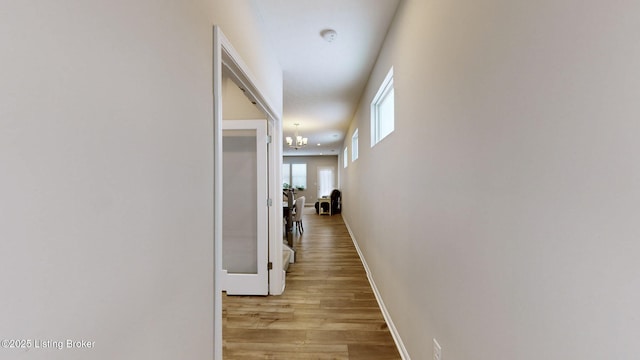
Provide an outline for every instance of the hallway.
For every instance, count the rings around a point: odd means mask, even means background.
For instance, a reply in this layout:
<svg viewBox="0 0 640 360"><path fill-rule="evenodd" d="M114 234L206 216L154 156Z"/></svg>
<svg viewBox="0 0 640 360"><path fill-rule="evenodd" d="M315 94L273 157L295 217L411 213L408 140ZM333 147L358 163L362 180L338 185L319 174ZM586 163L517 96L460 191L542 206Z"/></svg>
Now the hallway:
<svg viewBox="0 0 640 360"><path fill-rule="evenodd" d="M294 232L294 237L297 254L296 262L289 267L286 280L286 290L282 296L257 297L223 295L223 339L225 360L276 359L288 360L301 359L343 359L394 360L400 357L367 279L365 271L342 219L341 215L327 216L317 216L313 208L305 208L303 222L305 231L301 236Z"/></svg>

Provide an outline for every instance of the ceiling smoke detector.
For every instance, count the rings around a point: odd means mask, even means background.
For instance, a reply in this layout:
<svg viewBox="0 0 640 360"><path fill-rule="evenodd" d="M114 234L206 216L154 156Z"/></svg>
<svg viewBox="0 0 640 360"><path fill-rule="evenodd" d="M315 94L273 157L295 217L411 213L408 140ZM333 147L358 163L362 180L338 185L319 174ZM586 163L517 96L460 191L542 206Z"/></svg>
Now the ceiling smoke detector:
<svg viewBox="0 0 640 360"><path fill-rule="evenodd" d="M320 34L324 40L328 42L332 42L336 39L337 35L337 33L335 30L331 29L324 29L326 30L322 30Z"/></svg>

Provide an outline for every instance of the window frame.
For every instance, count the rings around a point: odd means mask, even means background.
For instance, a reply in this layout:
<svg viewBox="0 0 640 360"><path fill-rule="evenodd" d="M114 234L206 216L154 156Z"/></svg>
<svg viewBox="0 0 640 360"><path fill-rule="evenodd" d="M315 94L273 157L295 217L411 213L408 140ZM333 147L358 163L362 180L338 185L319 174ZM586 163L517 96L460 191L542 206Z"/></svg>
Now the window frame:
<svg viewBox="0 0 640 360"><path fill-rule="evenodd" d="M282 166L282 187L284 188L285 182L290 188L291 184L291 164L289 163L283 163ZM286 168L287 170L284 169Z"/></svg>
<svg viewBox="0 0 640 360"><path fill-rule="evenodd" d="M357 160L359 155L358 152L358 145L359 141L358 128L356 128L352 136L352 142L351 140L352 150L352 157L351 162L353 162Z"/></svg>
<svg viewBox="0 0 640 360"><path fill-rule="evenodd" d="M343 168L347 168L348 166L348 146L345 146L343 153Z"/></svg>
<svg viewBox="0 0 640 360"><path fill-rule="evenodd" d="M302 187L306 190L307 189L308 171L307 163L291 163L291 186L292 186L297 189L298 187ZM294 178L299 178L303 176L294 174L294 167L298 167L299 166L303 166L304 170L304 181L303 179L304 184L295 184L294 182Z"/></svg>
<svg viewBox="0 0 640 360"><path fill-rule="evenodd" d="M395 128L395 102L394 79L394 69L392 66L381 84L378 91L371 102L371 147L374 146L387 136L394 132ZM382 119L380 113L381 106L387 99L391 93L393 97L391 100L393 101L394 111L391 119ZM381 123L386 120L390 122L390 131L384 134L381 134Z"/></svg>
<svg viewBox="0 0 640 360"><path fill-rule="evenodd" d="M293 169L294 165L303 165L305 169L304 182L303 186L305 190L309 187L307 186L308 180L308 163L283 163L282 175L283 185L282 183L284 189L284 183L288 184L290 188L298 188L294 183L294 178ZM284 167L288 167L288 171L284 171ZM289 176L286 178L284 177L287 172Z"/></svg>

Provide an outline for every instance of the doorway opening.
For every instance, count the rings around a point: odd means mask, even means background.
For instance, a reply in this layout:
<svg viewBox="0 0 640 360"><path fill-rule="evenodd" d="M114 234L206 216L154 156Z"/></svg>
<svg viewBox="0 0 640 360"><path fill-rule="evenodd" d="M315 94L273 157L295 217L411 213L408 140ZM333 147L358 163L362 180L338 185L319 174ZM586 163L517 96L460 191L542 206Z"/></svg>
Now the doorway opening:
<svg viewBox="0 0 640 360"><path fill-rule="evenodd" d="M259 111L263 116L271 135L269 141L274 144L280 144L282 140L281 114L263 95L246 65L218 26L213 27L213 103L214 115L213 119L214 167L214 302L214 360L222 360L222 291L228 278L223 275L223 243L225 223L224 198L224 173L223 144L224 134L223 123L225 102L232 100L223 90L223 77L227 77ZM267 289L269 294L280 295L284 288L284 275L282 270L282 243L281 239L282 229L282 207L272 205L281 203L282 199L280 178L281 180L282 146L272 146L271 151L267 151L266 160L266 189L267 197L255 200L258 204L261 202L266 205L267 220L266 237L274 240L267 243L268 261ZM256 176L263 177L264 173Z"/></svg>

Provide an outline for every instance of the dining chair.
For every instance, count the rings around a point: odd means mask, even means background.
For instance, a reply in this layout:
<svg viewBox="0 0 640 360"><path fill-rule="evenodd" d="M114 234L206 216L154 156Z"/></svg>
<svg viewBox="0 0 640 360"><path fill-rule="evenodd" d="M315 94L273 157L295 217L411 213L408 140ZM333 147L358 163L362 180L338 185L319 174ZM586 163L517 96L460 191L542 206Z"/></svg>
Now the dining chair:
<svg viewBox="0 0 640 360"><path fill-rule="evenodd" d="M305 202L305 197L303 196L299 196L301 197L296 198L295 211L293 220L294 224L301 234L304 230L302 222L302 218Z"/></svg>

